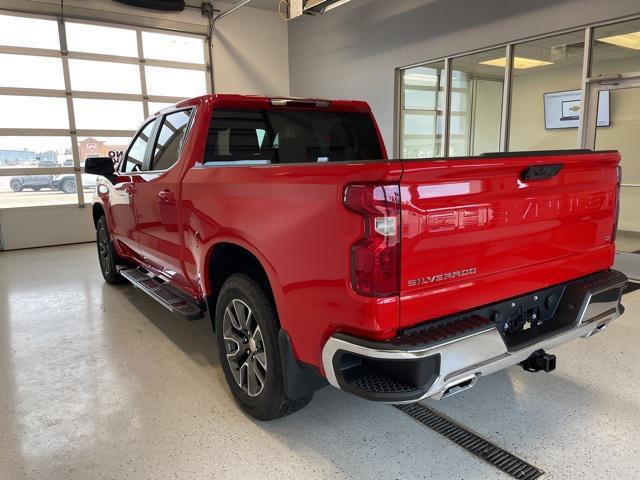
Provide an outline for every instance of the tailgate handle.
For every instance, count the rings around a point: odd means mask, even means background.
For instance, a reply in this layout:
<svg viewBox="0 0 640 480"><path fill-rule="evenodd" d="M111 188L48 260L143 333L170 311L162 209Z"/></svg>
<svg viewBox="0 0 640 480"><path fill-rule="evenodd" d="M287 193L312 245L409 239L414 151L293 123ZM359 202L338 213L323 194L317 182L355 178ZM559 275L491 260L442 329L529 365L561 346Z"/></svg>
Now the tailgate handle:
<svg viewBox="0 0 640 480"><path fill-rule="evenodd" d="M544 180L552 178L558 174L563 167L563 164L552 164L548 165L530 166L521 172L520 176L521 180L526 181Z"/></svg>

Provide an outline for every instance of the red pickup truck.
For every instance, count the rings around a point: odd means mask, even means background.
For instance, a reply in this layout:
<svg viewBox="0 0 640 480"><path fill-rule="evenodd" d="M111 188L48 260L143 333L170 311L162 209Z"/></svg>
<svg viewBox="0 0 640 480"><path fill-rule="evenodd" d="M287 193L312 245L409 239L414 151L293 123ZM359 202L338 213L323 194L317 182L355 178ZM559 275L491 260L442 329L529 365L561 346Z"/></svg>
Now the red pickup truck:
<svg viewBox="0 0 640 480"><path fill-rule="evenodd" d="M442 398L472 387L478 378L517 363L530 371L553 370L556 358L545 350L579 337L590 337L622 314L621 293L628 279L612 268L620 182L619 153L583 151L500 153L463 158L388 160L381 136L368 104L360 102L217 95L192 98L147 118L116 168L110 158L87 158L86 173L99 174L93 208L101 270L107 283L129 281L186 319L211 318L226 379L238 404L253 417L266 420L292 413L308 403L315 390L329 384L367 399L392 403L406 403L429 397Z"/></svg>

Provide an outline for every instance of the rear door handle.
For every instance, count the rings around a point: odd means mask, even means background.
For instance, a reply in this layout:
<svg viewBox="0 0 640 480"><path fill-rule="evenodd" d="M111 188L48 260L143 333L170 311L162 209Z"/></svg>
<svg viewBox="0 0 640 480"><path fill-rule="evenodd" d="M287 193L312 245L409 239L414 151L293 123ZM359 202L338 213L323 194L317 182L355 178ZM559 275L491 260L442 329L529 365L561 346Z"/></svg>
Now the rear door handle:
<svg viewBox="0 0 640 480"><path fill-rule="evenodd" d="M163 190L161 190L158 194L160 201L166 202L170 202L174 200L175 196L173 192L167 189Z"/></svg>
<svg viewBox="0 0 640 480"><path fill-rule="evenodd" d="M529 181L544 180L552 178L558 174L561 170L563 168L563 164L552 164L548 165L544 165L530 166L523 170L520 175L521 180L525 181Z"/></svg>

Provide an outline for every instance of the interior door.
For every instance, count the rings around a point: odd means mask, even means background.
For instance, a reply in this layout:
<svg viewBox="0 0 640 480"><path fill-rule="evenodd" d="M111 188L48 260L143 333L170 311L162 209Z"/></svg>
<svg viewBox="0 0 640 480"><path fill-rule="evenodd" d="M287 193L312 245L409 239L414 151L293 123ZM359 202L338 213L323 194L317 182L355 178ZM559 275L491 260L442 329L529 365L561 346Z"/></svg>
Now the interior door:
<svg viewBox="0 0 640 480"><path fill-rule="evenodd" d="M154 270L184 288L190 289L191 285L184 273L182 258L182 243L180 238L177 205L181 169L179 160L187 129L191 118L192 110L188 109L167 114L161 118L149 160L136 185L136 205L138 240L139 248L146 264Z"/></svg>
<svg viewBox="0 0 640 480"><path fill-rule="evenodd" d="M640 77L604 79L590 86L589 108L587 118L587 146L599 150L613 149L620 151L622 171L620 195L620 212L616 240L616 267L632 279L640 281L640 217L637 213L637 209L640 204Z"/></svg>

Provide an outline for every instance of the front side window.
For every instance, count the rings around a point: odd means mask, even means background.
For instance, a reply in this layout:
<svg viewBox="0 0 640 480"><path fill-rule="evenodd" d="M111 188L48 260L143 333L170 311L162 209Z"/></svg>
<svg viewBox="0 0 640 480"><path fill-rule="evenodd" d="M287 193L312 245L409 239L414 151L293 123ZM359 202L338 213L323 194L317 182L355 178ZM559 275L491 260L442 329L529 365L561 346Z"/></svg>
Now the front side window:
<svg viewBox="0 0 640 480"><path fill-rule="evenodd" d="M145 125L135 137L126 155L121 168L121 171L126 172L138 172L142 170L146 150L150 140L154 128L155 120Z"/></svg>
<svg viewBox="0 0 640 480"><path fill-rule="evenodd" d="M178 160L189 122L191 114L191 110L185 110L169 114L165 116L159 131L155 147L151 166L151 170L166 170L175 164Z"/></svg>
<svg viewBox="0 0 640 480"><path fill-rule="evenodd" d="M256 165L274 163L298 163L366 160L380 159L382 154L378 137L370 114L355 112L334 112L330 111L273 109L257 111L234 111L218 110L214 112L209 130L204 165Z"/></svg>

